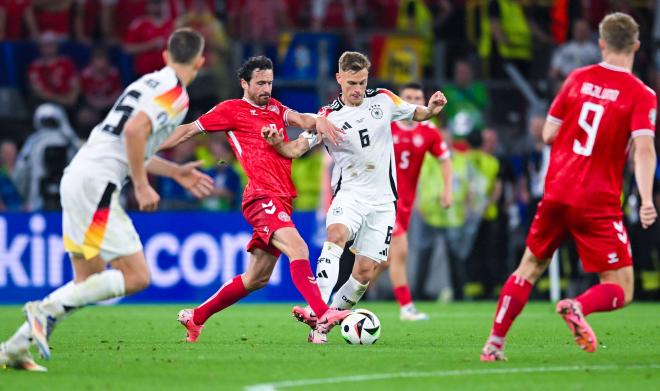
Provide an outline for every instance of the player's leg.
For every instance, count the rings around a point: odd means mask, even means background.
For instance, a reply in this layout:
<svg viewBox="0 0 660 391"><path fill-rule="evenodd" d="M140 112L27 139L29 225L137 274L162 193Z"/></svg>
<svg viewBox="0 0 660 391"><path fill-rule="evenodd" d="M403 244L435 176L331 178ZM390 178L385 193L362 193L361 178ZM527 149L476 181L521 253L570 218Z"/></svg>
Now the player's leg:
<svg viewBox="0 0 660 391"><path fill-rule="evenodd" d="M221 311L234 304L251 292L262 288L266 286L277 262L278 257L259 247L249 245L250 257L248 268L245 273L236 276L222 285L215 294L208 298L204 303L193 309L184 309L179 312L178 317L179 322L187 329L187 342L194 342L198 339L206 321L213 315Z"/></svg>
<svg viewBox="0 0 660 391"><path fill-rule="evenodd" d="M358 254L356 257L352 272L348 279L339 289L335 295L332 302L331 307L343 309L350 309L360 300L366 291L370 282L376 275L378 266L378 262L366 256Z"/></svg>
<svg viewBox="0 0 660 391"><path fill-rule="evenodd" d="M533 285L546 270L550 262L552 254L564 238L566 234L564 218L566 211L563 205L550 202L542 201L539 206L528 236L526 249L518 268L513 272L504 285L500 294L490 334L483 349L480 357L482 361L495 361L506 360L504 353L505 338L511 326L526 304Z"/></svg>
<svg viewBox="0 0 660 391"><path fill-rule="evenodd" d="M620 213L607 217L594 216L591 211L580 209L574 211L575 221L572 234L585 271L599 273L601 283L590 288L574 299L563 299L557 305L557 312L563 318L573 335L578 346L588 352L594 352L597 348L598 344L596 335L588 323L585 317L594 312L603 312L617 310L632 301L634 290L634 277L627 232L625 230Z"/></svg>
<svg viewBox="0 0 660 391"><path fill-rule="evenodd" d="M390 273L390 277L393 289L394 295L400 307L400 319L403 320L413 321L428 320L428 315L417 310L413 302L410 288L408 282L406 267L406 262L408 254L408 246L407 235L393 236L388 259Z"/></svg>

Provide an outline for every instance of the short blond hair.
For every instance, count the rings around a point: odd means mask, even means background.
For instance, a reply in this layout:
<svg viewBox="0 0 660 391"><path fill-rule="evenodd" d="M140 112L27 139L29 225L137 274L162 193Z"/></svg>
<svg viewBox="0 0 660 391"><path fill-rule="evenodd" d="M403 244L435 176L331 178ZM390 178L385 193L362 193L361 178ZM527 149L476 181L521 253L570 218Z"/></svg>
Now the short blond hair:
<svg viewBox="0 0 660 391"><path fill-rule="evenodd" d="M639 26L635 20L630 15L619 12L606 15L599 25L599 32L600 38L604 40L608 48L616 52L629 52L633 50L635 44L638 40L639 36Z"/></svg>
<svg viewBox="0 0 660 391"><path fill-rule="evenodd" d="M364 69L369 70L371 64L368 58L363 54L358 52L348 51L342 54L339 59L339 72L358 72Z"/></svg>

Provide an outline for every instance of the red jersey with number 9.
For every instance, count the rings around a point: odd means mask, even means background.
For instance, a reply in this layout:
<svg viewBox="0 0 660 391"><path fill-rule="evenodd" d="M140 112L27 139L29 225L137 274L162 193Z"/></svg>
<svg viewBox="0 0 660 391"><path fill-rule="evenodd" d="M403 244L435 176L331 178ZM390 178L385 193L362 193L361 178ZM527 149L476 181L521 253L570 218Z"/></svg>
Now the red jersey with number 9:
<svg viewBox="0 0 660 391"><path fill-rule="evenodd" d="M194 122L200 130L206 132L227 131L229 142L235 154L245 171L248 178L248 184L245 189L243 199L244 205L251 199L265 196L290 197L296 197L296 190L291 177L291 160L281 155L265 141L261 133L262 127L272 127L278 129L284 129L284 141L288 140L285 127L287 123L286 118L290 109L272 97L266 106L259 107L243 99L234 99L221 102Z"/></svg>
<svg viewBox="0 0 660 391"><path fill-rule="evenodd" d="M405 127L399 122L393 122L391 126L394 146L397 176L398 197L398 208L407 209L411 208L414 203L419 175L424 158L427 151L440 159L445 159L450 157L450 152L447 145L443 140L439 130L432 122L415 123L414 127L409 129Z"/></svg>
<svg viewBox="0 0 660 391"><path fill-rule="evenodd" d="M620 211L623 176L630 140L636 136L655 136L656 99L655 92L626 69L603 63L577 69L569 75L551 106L547 120L560 126L552 147L550 163L546 179L544 199L583 208L616 210Z"/></svg>

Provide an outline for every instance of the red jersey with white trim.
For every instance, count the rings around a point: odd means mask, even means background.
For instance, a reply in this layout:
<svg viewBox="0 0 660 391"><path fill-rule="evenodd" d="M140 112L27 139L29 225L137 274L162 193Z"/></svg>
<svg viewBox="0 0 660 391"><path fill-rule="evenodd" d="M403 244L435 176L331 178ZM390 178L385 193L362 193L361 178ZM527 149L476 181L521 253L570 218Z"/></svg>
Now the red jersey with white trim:
<svg viewBox="0 0 660 391"><path fill-rule="evenodd" d="M285 129L286 123L286 117L291 110L275 99L271 98L267 105L261 107L254 105L243 99L224 100L194 122L200 130L207 132L226 131L231 146L236 156L244 169L249 180L244 192L244 203L251 199L265 196L296 197L296 190L291 177L291 160L281 155L265 141L261 133L262 127L271 127L277 129ZM284 140L289 140L285 131Z"/></svg>
<svg viewBox="0 0 660 391"><path fill-rule="evenodd" d="M550 163L546 179L544 199L551 200L578 207L614 210L620 211L623 174L627 158L628 146L632 136L655 136L656 99L655 92L625 69L602 63L581 68L570 74L551 106L547 120L560 125L556 138L553 142Z"/></svg>
<svg viewBox="0 0 660 391"><path fill-rule="evenodd" d="M450 157L450 152L447 145L443 140L439 130L432 122L426 121L422 123L415 123L412 128L407 128L402 122L393 122L391 126L394 146L399 199L398 201L401 208L411 208L414 202L417 188L418 179L424 158L427 151L440 159L446 159Z"/></svg>

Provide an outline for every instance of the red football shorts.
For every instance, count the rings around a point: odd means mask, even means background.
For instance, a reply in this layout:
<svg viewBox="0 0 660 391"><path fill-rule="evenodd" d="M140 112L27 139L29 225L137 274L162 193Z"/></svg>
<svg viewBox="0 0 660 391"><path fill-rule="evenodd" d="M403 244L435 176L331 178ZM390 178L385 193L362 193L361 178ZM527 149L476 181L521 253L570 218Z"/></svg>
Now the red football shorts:
<svg viewBox="0 0 660 391"><path fill-rule="evenodd" d="M538 208L527 238L527 245L536 257L542 259L549 259L569 234L574 240L585 272L597 273L609 270L613 270L632 265L631 251L627 232L623 223L622 212L602 209L580 208L553 201L543 200L538 204Z"/></svg>
<svg viewBox="0 0 660 391"><path fill-rule="evenodd" d="M399 236L404 235L407 233L409 226L412 211L412 207L406 207L405 205L397 204L396 215L394 227L392 232L392 236Z"/></svg>
<svg viewBox="0 0 660 391"><path fill-rule="evenodd" d="M246 201L242 207L244 216L247 221L253 228L254 232L251 240L247 246L247 251L250 252L257 247L277 257L282 253L275 246L271 245L270 240L273 234L278 230L285 227L295 227L291 217L292 207L292 198L283 198L266 196Z"/></svg>

